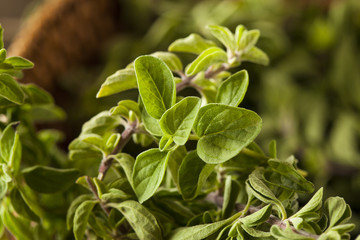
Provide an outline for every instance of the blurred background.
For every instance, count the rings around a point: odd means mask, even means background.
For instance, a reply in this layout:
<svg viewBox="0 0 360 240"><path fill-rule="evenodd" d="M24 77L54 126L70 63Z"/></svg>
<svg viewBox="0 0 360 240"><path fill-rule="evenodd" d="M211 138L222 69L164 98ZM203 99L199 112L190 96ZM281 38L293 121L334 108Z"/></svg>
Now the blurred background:
<svg viewBox="0 0 360 240"><path fill-rule="evenodd" d="M124 98L137 99L136 90L101 99L95 99L96 93L107 76L124 67L139 55L167 49L168 45L176 39L185 37L194 31L210 38L205 29L208 24L226 25L232 32L239 23L250 29L255 28L262 30L259 45L270 57L272 63L267 67L245 63L235 70L248 69L250 78L250 86L242 106L256 111L263 118L264 128L256 140L265 150L272 139L276 139L280 158L285 158L292 154L298 158L300 167L306 170L317 188L324 185L326 196L342 196L350 204L354 214L353 220L359 227L354 231L359 232L360 220L360 57L360 0L222 0L182 0L67 0L27 1L23 0L7 1L1 0L0 5L0 22L4 28L5 45L9 50L9 54L26 57L35 63L35 68L26 72L22 81L36 83L52 93L58 105L66 111L67 119L55 126L65 132L64 147L79 134L83 123L98 112L109 108Z"/></svg>

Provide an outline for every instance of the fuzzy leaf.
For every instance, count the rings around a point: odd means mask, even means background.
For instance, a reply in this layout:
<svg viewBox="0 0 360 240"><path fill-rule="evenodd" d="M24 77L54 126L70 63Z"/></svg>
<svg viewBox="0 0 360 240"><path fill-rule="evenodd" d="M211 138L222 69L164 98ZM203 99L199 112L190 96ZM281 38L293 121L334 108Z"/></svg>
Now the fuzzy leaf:
<svg viewBox="0 0 360 240"><path fill-rule="evenodd" d="M10 57L6 59L5 59L4 63L12 65L14 69L18 70L27 69L33 68L34 64L30 61L24 58L17 56L13 56L15 57Z"/></svg>
<svg viewBox="0 0 360 240"><path fill-rule="evenodd" d="M179 182L178 173L180 166L183 160L187 154L186 147L184 146L179 146L174 150L169 153L168 167L171 173L173 181L175 182L176 186L179 186Z"/></svg>
<svg viewBox="0 0 360 240"><path fill-rule="evenodd" d="M156 119L151 116L147 113L146 109L145 108L142 110L141 117L142 119L146 130L150 133L155 136L162 136L163 134L159 123L159 119Z"/></svg>
<svg viewBox="0 0 360 240"><path fill-rule="evenodd" d="M222 211L222 215L221 215L223 219L231 216L234 210L234 207L239 194L241 189L239 183L232 179L230 175L226 176L224 192L224 197Z"/></svg>
<svg viewBox="0 0 360 240"><path fill-rule="evenodd" d="M32 167L27 168L22 171L26 182L29 187L38 192L43 193L53 193L66 190L73 184L74 184L76 180L79 176L79 171L75 169L59 169L42 166L37 165Z"/></svg>
<svg viewBox="0 0 360 240"><path fill-rule="evenodd" d="M261 130L262 120L256 113L249 110L229 106L221 104L208 104L200 109L194 125L195 132L200 138L197 147L198 154L203 161L212 164L216 164L224 162L239 154L242 149L252 142Z"/></svg>
<svg viewBox="0 0 360 240"><path fill-rule="evenodd" d="M25 84L27 85L22 85L22 88L27 94L32 105L39 105L52 104L54 103L54 99L53 98L49 93L37 86L33 84Z"/></svg>
<svg viewBox="0 0 360 240"><path fill-rule="evenodd" d="M260 49L256 47L253 47L247 52L241 56L241 60L244 61L248 61L254 63L263 65L267 66L269 63L269 59L266 53L264 52Z"/></svg>
<svg viewBox="0 0 360 240"><path fill-rule="evenodd" d="M243 218L240 218L239 221L240 221L245 225L249 227L254 227L259 225L264 222L269 218L271 214L272 208L271 204L268 205L262 208L254 213Z"/></svg>
<svg viewBox="0 0 360 240"><path fill-rule="evenodd" d="M22 148L19 135L18 133L14 131L14 125L17 123L10 123L5 129L1 136L0 141L0 155L2 159L6 162L8 167L12 169L12 170L15 174L16 175L20 167L21 158L22 154Z"/></svg>
<svg viewBox="0 0 360 240"><path fill-rule="evenodd" d="M105 149L105 145L104 140L100 135L92 133L88 133L90 134L83 134L78 138L82 141L86 143L90 144L95 147L102 151Z"/></svg>
<svg viewBox="0 0 360 240"><path fill-rule="evenodd" d="M0 49L0 63L4 63L3 62L6 58L6 52L7 54L6 49L2 48L0 48Z"/></svg>
<svg viewBox="0 0 360 240"><path fill-rule="evenodd" d="M160 140L159 144L159 148L161 152L165 151L166 150L170 150L173 146L174 148L173 140L172 136L167 135L163 135Z"/></svg>
<svg viewBox="0 0 360 240"><path fill-rule="evenodd" d="M11 191L10 195L11 203L14 208L14 209L18 214L27 219L32 221L39 222L40 220L40 218L32 211L24 200L19 191L15 188Z"/></svg>
<svg viewBox="0 0 360 240"><path fill-rule="evenodd" d="M216 47L212 47L205 50L192 62L187 66L186 70L186 74L190 76L194 75L200 72L205 70L210 66L216 64L226 63L227 61L227 55L225 51L220 48Z"/></svg>
<svg viewBox="0 0 360 240"><path fill-rule="evenodd" d="M249 81L249 79L248 74L246 70L241 70L243 71L237 72L238 73L232 75L221 84L217 93L216 100L217 103L220 103L236 107L240 104L244 97L248 87Z"/></svg>
<svg viewBox="0 0 360 240"><path fill-rule="evenodd" d="M186 52L190 53L199 54L208 48L216 46L216 44L210 40L206 40L199 35L197 34L190 34L189 36L185 38L179 39L174 42L169 46L168 50L174 52Z"/></svg>
<svg viewBox="0 0 360 240"><path fill-rule="evenodd" d="M236 50L241 50L239 49L240 45L240 42L242 37L245 32L246 34L246 30L244 26L243 25L239 25L236 27L234 39L235 41Z"/></svg>
<svg viewBox="0 0 360 240"><path fill-rule="evenodd" d="M234 216L224 220L213 223L207 224L202 224L189 227L182 227L174 230L170 235L168 239L171 240L200 240L205 239L218 231L234 220L236 216L234 214Z"/></svg>
<svg viewBox="0 0 360 240"><path fill-rule="evenodd" d="M73 223L73 229L74 235L76 240L82 240L84 236L86 229L89 217L92 211L92 210L97 203L97 201L93 200L88 200L83 202L78 206L78 207L75 212Z"/></svg>
<svg viewBox="0 0 360 240"><path fill-rule="evenodd" d="M121 203L113 204L108 205L119 210L124 216L136 233L136 234L140 240L162 240L162 233L160 228L154 215L143 206L137 202L130 200Z"/></svg>
<svg viewBox="0 0 360 240"><path fill-rule="evenodd" d="M117 106L110 109L110 114L113 115L119 114L120 115L128 119L130 118L130 111L134 112L139 120L141 118L141 114L139 106L135 101L129 100L121 100L123 101L118 102Z"/></svg>
<svg viewBox="0 0 360 240"><path fill-rule="evenodd" d="M132 178L133 186L136 194L140 203L144 202L152 196L156 191L160 185L164 176L169 155L168 152L162 152L158 149L150 149L138 155L135 161Z"/></svg>
<svg viewBox="0 0 360 240"><path fill-rule="evenodd" d="M137 84L134 69L122 69L109 76L102 85L96 96L98 98L107 96L125 91L130 89L137 88Z"/></svg>
<svg viewBox="0 0 360 240"><path fill-rule="evenodd" d="M296 170L292 164L287 161L283 161L276 159L271 159L267 162L272 169L265 174L265 179L269 181L270 183L287 189L292 190L299 192L310 193L314 191L314 187L312 183L308 181Z"/></svg>
<svg viewBox="0 0 360 240"><path fill-rule="evenodd" d="M246 181L247 187L250 187L251 192L255 197L264 202L276 205L281 214L283 219L287 218L286 217L286 212L284 207L280 200L278 200L274 193L271 190L264 182L263 171L262 169L255 169L249 176L248 180Z"/></svg>
<svg viewBox="0 0 360 240"><path fill-rule="evenodd" d="M249 227L246 225L241 225L241 228L245 230L245 232L246 232L253 237L263 239L269 238L271 237L271 233L270 232L266 232L258 230L254 228Z"/></svg>
<svg viewBox="0 0 360 240"><path fill-rule="evenodd" d="M83 134L88 133L94 133L100 135L104 135L102 134L118 126L119 124L118 118L114 116L110 116L108 112L104 111L99 113L83 124L81 133Z"/></svg>
<svg viewBox="0 0 360 240"><path fill-rule="evenodd" d="M135 69L139 90L140 95L147 113L151 116L156 119L160 119L163 113L168 109L175 103L176 93L175 84L173 76L169 68L163 61L158 58L151 56L141 56L135 60Z"/></svg>
<svg viewBox="0 0 360 240"><path fill-rule="evenodd" d="M181 60L174 54L173 53L165 52L156 52L152 54L151 55L160 59L163 61L164 61L171 71L175 72L182 71L183 67Z"/></svg>
<svg viewBox="0 0 360 240"><path fill-rule="evenodd" d="M180 191L184 199L189 200L194 199L200 192L206 180L213 170L215 165L211 164L207 164L200 159L196 151L192 151L184 158L180 166L178 175L178 179Z"/></svg>
<svg viewBox="0 0 360 240"><path fill-rule="evenodd" d="M246 30L244 31L243 31L241 35L242 35L238 46L238 49L241 50L246 53L247 52L252 48L254 47L258 40L260 36L260 31L258 30L252 30L248 31Z"/></svg>
<svg viewBox="0 0 360 240"><path fill-rule="evenodd" d="M133 171L135 160L131 155L124 153L119 153L113 156L113 157L120 165L122 167L129 182L132 183L132 179Z"/></svg>
<svg viewBox="0 0 360 240"><path fill-rule="evenodd" d="M166 111L163 115L160 120L160 126L163 133L168 136L171 136L176 144L180 145L184 145L187 141L194 123L196 117L200 107L201 102L199 98L195 97L186 97Z"/></svg>
<svg viewBox="0 0 360 240"><path fill-rule="evenodd" d="M313 240L313 238L311 237L306 236L298 234L293 231L288 227L284 230L279 227L280 226L274 225L273 225L270 230L271 230L271 235L277 239L283 240L287 239L298 240Z"/></svg>
<svg viewBox="0 0 360 240"><path fill-rule="evenodd" d="M19 104L19 105L24 103L25 96L20 86L10 75L2 73L0 73L0 96L14 103Z"/></svg>
<svg viewBox="0 0 360 240"><path fill-rule="evenodd" d="M3 224L8 230L16 239L27 240L31 240L33 235L30 229L30 221L18 215L17 216L10 210L9 205L9 201L5 201L8 203L3 203L1 207L0 206L0 211L1 221Z"/></svg>
<svg viewBox="0 0 360 240"><path fill-rule="evenodd" d="M235 49L234 35L232 33L228 28L216 25L208 25L207 28L213 36L219 40L225 47L231 51L234 51Z"/></svg>
<svg viewBox="0 0 360 240"><path fill-rule="evenodd" d="M110 188L107 193L102 194L101 200L105 201L118 200L126 200L132 198L132 195L130 195L119 189L114 188Z"/></svg>
<svg viewBox="0 0 360 240"><path fill-rule="evenodd" d="M317 212L320 208L321 210L322 204L323 192L323 188L320 188L309 201L306 205L293 215L291 218L296 217L305 217L308 213Z"/></svg>
<svg viewBox="0 0 360 240"><path fill-rule="evenodd" d="M72 201L67 211L66 221L67 227L67 229L70 230L73 226L73 222L76 210L79 206L79 205L88 200L90 200L94 197L92 195L88 194L79 196Z"/></svg>
<svg viewBox="0 0 360 240"><path fill-rule="evenodd" d="M326 200L324 205L325 209L325 211L327 214L329 218L329 224L328 228L330 228L337 225L345 222L351 218L351 211L349 205L347 205L343 198L339 197L331 197Z"/></svg>

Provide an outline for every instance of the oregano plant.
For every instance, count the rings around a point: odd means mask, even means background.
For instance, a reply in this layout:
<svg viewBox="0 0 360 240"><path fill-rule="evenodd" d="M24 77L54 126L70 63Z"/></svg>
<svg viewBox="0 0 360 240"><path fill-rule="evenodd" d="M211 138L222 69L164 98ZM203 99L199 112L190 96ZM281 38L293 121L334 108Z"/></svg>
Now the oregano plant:
<svg viewBox="0 0 360 240"><path fill-rule="evenodd" d="M132 89L138 89L138 100L122 100L115 106L98 114L85 123L78 138L70 143L68 158L55 145L61 137L58 132L51 130L36 131L34 125L39 121L61 119L62 113L54 104L52 98L44 91L32 85L20 84L13 79L20 76L21 70L32 67L32 63L20 57L6 58L6 52L1 41L0 59L1 153L0 195L1 201L0 213L2 234L12 235L18 239L155 239L186 240L217 239L296 239L300 240L321 239L349 239L354 224L348 222L351 217L351 209L341 197L331 197L323 201L323 189L315 190L314 185L306 179L306 172L297 168L297 160L293 155L283 160L277 157L276 141L271 141L267 152L254 142L261 131L262 118L253 111L240 107L250 82L248 72L240 67L244 61L265 65L269 63L267 55L255 45L261 33L257 30L248 30L241 24L232 32L225 27L212 25L207 28L214 39L209 41L196 33L175 41L169 46L168 52L158 52L138 57L124 69L119 70L107 78L97 93L97 97L104 97ZM123 151L130 141L138 145L137 153ZM299 194L311 199L303 206L299 206ZM187 64L178 57L178 53L193 59Z"/></svg>

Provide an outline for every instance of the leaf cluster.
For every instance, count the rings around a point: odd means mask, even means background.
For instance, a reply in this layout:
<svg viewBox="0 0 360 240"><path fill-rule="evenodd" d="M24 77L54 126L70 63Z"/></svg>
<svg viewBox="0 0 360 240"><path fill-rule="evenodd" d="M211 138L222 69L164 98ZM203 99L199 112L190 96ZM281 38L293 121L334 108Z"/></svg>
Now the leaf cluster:
<svg viewBox="0 0 360 240"><path fill-rule="evenodd" d="M138 57L124 69L118 71L106 79L96 97L104 97L134 88L139 91L138 101L123 100L110 109L99 113L84 124L80 134L69 146L70 167L63 162L60 154L50 157L52 161L29 164L22 152L22 146L28 146L27 140L36 139L47 154L56 149L49 135L37 136L36 131L28 132L36 118L25 113L37 106L47 109L54 104L41 89L18 84L9 73L3 73L14 83L5 87L9 92L4 98L14 104L4 109L7 125L2 132L0 140L1 158L1 205L0 212L2 227L19 239L29 239L33 236L47 238L65 229L72 232L75 239L169 239L173 240L190 239L349 239L354 225L348 222L351 217L351 209L340 196L329 198L322 204L323 189L318 190L304 207L299 208L298 194L311 194L315 189L297 166L297 160L292 156L286 159L278 159L276 141L270 142L268 155L254 142L262 128L262 119L253 111L240 107L249 83L249 76L246 70L238 70L244 61L267 65L269 60L266 54L256 46L260 34L259 30L248 30L240 24L233 33L225 27L211 24L207 29L221 46L196 34L175 41L169 46L168 51ZM66 220L56 223L51 206L37 201L54 202L57 197L68 203ZM135 156L122 152L128 141L134 141L143 151ZM192 61L185 66L178 56L178 52L192 56ZM23 132L17 129L13 113L26 116L19 119ZM193 88L198 93L194 96L184 96L184 88ZM20 96L22 90L24 101L9 96Z"/></svg>

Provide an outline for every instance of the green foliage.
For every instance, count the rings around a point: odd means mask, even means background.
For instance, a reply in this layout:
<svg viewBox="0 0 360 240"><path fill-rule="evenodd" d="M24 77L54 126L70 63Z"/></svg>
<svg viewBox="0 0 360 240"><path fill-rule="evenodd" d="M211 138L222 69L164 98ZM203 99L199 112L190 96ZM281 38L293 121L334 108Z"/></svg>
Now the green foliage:
<svg viewBox="0 0 360 240"><path fill-rule="evenodd" d="M256 46L260 36L259 30L248 30L240 24L233 33L227 28L211 24L207 29L227 50L196 34L177 40L169 46L169 52L156 52L151 55L140 56L130 65L107 78L100 89L96 97L104 97L134 88L139 90L138 101L122 100L115 106L99 113L84 123L80 135L70 143L68 159L56 147L56 135L51 132L37 133L33 125L36 121L49 120L46 115L34 116L40 107L46 114L54 105L51 96L32 85L22 85L16 82L11 74L33 66L29 61L16 57L6 59L6 51L0 51L2 76L1 127L0 147L1 151L0 186L1 207L0 212L2 227L18 239L50 239L54 237L76 239L194 239L347 239L354 225L348 222L351 217L351 209L341 197L330 197L322 205L323 189L319 190L304 207L299 210L298 194L311 194L315 188L304 176L304 171L298 168L296 157L278 158L276 141L271 141L268 155L254 142L261 130L263 121L254 111L237 107L242 103L249 84L249 75L246 70L237 68L245 61L268 65L268 56ZM134 144L141 145L136 154L125 154L126 144L132 139ZM187 65L174 52L193 53L192 58ZM198 92L197 96L186 96L184 89L189 87Z"/></svg>

